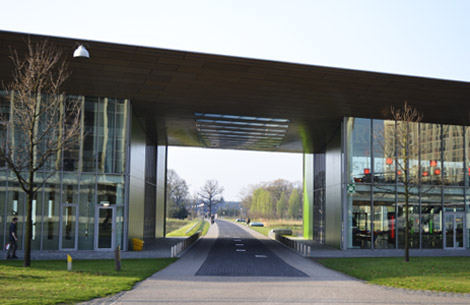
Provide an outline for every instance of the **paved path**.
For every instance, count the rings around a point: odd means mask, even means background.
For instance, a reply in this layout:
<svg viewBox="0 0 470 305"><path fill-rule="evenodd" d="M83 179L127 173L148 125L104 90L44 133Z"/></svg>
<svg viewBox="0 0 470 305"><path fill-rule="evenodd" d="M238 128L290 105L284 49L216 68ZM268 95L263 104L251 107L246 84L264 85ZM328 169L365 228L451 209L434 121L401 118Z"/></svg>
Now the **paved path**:
<svg viewBox="0 0 470 305"><path fill-rule="evenodd" d="M369 285L328 269L298 255L291 250L241 225L218 220L210 229L207 235L203 238L178 261L142 282L134 289L109 298L94 300L90 304L232 304L470 304L470 298L466 296L440 294L425 292L412 292ZM279 276L278 270L288 271L290 276Z"/></svg>

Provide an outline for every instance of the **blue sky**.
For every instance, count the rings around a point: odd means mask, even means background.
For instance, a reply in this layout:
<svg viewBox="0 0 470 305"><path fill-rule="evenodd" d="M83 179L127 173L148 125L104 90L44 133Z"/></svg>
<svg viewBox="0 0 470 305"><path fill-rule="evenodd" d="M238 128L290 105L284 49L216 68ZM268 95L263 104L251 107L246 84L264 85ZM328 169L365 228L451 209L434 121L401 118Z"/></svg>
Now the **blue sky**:
<svg viewBox="0 0 470 305"><path fill-rule="evenodd" d="M103 41L246 57L410 75L466 81L470 81L470 1L380 1L376 0L312 1L226 1L222 0L206 1L48 1L12 1L0 0L2 15L0 19L0 29ZM227 182L225 195L226 199L237 199L238 192L247 181L239 174L207 169L221 167L227 159L236 160L227 151L206 153L198 149L192 153L207 170L194 167L194 173L186 175L185 153L174 152L169 164L196 189L202 180L213 178L223 180L226 175L240 176L238 180ZM301 155L266 154L258 160L252 152L246 156L244 176L261 181L270 180L259 174L262 160L278 167L282 177L301 177ZM286 165L286 170L282 169L280 164Z"/></svg>

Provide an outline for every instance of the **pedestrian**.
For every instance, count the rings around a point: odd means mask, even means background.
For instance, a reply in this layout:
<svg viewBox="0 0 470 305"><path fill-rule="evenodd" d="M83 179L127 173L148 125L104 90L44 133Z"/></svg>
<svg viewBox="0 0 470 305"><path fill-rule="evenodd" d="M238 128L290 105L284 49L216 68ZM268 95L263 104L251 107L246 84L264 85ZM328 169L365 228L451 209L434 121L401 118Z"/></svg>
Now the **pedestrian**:
<svg viewBox="0 0 470 305"><path fill-rule="evenodd" d="M10 225L9 230L9 245L7 255L7 259L14 259L19 258L16 256L17 244L17 239L18 241L17 234L17 224L18 218L14 217Z"/></svg>

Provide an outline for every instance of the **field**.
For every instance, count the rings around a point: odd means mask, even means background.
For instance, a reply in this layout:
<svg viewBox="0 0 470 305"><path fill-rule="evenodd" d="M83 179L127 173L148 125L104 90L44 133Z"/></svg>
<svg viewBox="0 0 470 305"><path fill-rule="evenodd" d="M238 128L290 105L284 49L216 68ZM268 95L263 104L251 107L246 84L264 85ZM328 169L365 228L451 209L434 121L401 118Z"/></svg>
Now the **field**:
<svg viewBox="0 0 470 305"><path fill-rule="evenodd" d="M401 288L420 290L429 290L447 292L470 293L470 259L467 257L411 257L409 263L405 263L402 257L395 257L391 258L361 258L317 259L315 260L327 267L366 281L369 283Z"/></svg>
<svg viewBox="0 0 470 305"><path fill-rule="evenodd" d="M28 268L22 267L23 261L0 261L0 304L39 304L74 303L114 294L124 290L130 290L138 282L150 276L175 261L177 259L122 259L122 270L118 272L114 271L114 260L79 260L73 261L73 271L67 272L66 261L32 261L32 267Z"/></svg>

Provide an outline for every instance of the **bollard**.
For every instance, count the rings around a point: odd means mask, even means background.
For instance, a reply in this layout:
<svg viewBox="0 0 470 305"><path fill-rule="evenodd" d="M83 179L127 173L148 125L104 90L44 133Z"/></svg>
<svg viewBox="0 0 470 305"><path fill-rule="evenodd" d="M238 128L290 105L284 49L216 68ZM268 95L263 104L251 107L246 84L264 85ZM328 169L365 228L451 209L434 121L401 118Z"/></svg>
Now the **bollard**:
<svg viewBox="0 0 470 305"><path fill-rule="evenodd" d="M68 253L67 256L67 271L72 271L72 258Z"/></svg>
<svg viewBox="0 0 470 305"><path fill-rule="evenodd" d="M311 246L308 246L307 253L308 257L312 256L311 255Z"/></svg>
<svg viewBox="0 0 470 305"><path fill-rule="evenodd" d="M115 250L115 271L121 271L121 262L120 249L120 245L118 245Z"/></svg>

